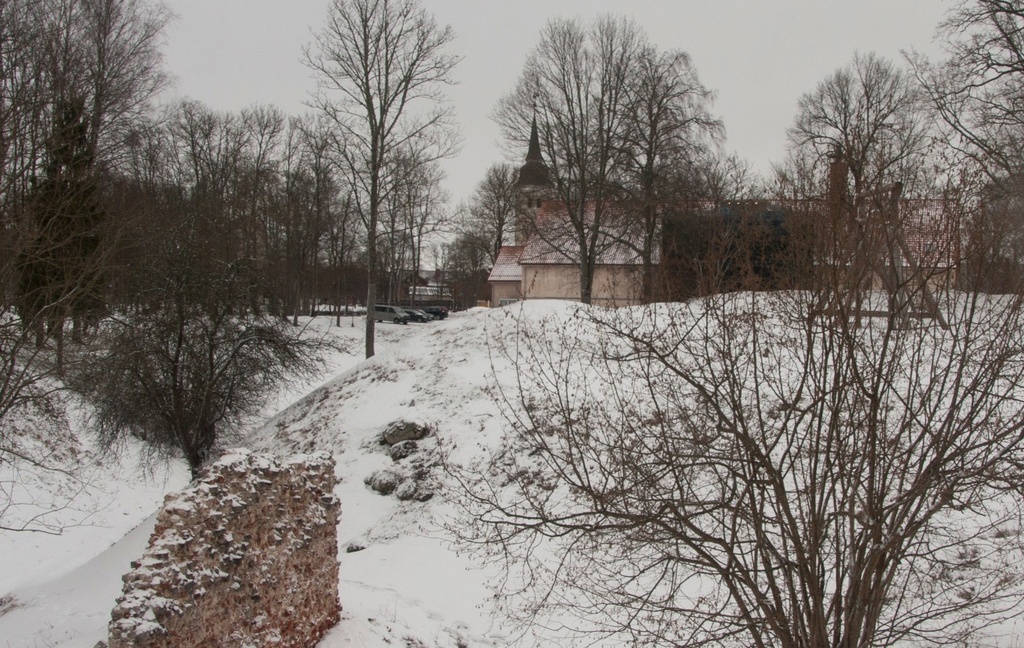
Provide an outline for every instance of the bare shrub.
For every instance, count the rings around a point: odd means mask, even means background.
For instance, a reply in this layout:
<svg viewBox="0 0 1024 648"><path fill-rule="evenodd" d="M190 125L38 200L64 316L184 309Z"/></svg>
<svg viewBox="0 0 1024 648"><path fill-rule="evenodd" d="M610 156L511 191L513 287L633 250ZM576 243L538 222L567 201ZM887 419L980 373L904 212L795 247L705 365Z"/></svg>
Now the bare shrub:
<svg viewBox="0 0 1024 648"><path fill-rule="evenodd" d="M587 637L611 635L645 645L782 646L890 646L907 639L946 644L984 637L984 628L1020 612L1024 590L1019 533L1022 511L1024 314L1021 294L941 293L938 304L944 320L907 317L910 304L887 293L841 287L842 273L823 273L812 289L791 292L718 294L686 303L617 310L584 309L565 321L527 322L509 355L519 369L518 388L505 396L510 440L489 465L453 471L465 488L464 502L473 522L457 529L463 539L505 563L508 576L500 583L501 600L528 626ZM871 308L888 315L858 317Z"/></svg>

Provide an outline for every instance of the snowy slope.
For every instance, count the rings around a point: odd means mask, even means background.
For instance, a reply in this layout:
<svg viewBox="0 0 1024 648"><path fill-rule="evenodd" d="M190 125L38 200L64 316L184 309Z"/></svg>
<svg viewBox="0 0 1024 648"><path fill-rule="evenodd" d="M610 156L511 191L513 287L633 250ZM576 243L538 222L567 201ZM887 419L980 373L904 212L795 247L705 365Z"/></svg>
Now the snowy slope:
<svg viewBox="0 0 1024 648"><path fill-rule="evenodd" d="M424 484L437 491L436 438L474 454L486 445L501 441L498 409L486 391L493 375L511 375L489 358L494 336L513 325L512 312L477 309L442 321L416 326L378 325L376 358L361 361L363 320L344 321L339 329L322 317L313 325L349 347L327 361L333 377L319 377L289 386L269 402L267 409L286 408L264 425L256 425L241 445L284 454L319 449L332 451L337 457L343 517L339 528L343 621L321 644L327 646L423 645L428 646L507 645L508 632L493 624L486 608L488 573L454 551L441 525L449 513L447 499L440 493L428 502L404 502L377 494L362 482L373 471L398 467L378 441L380 432L391 422L402 419L427 424L438 434L421 442L421 453L402 462L425 474ZM129 451L122 459L98 458L74 506L56 515L68 526L58 535L0 533L0 648L47 646L91 646L106 636L106 622L130 562L141 554L164 494L178 489L187 481L187 469L177 464L166 474L148 475L135 467L136 455ZM85 433L79 432L84 454L93 456ZM366 548L349 554L349 545ZM46 497L45 484L34 486Z"/></svg>
<svg viewBox="0 0 1024 648"><path fill-rule="evenodd" d="M402 327L382 325L378 330L384 343L375 357L354 366L280 414L251 436L249 446L278 453L328 450L336 455L342 513L339 526L340 592L344 620L320 644L325 647L407 645L418 646L507 645L509 633L489 618L485 580L497 574L483 570L469 558L456 554L442 526L452 515L436 453L439 441L455 456L473 456L501 442L500 411L488 392L495 379L507 381L514 375L507 360L494 351L514 332L516 310L494 311L476 310L426 325ZM418 442L417 453L395 462L380 441L382 430L395 421L409 421L430 427L434 434ZM405 501L375 492L363 482L377 471L391 471L414 481L435 494L427 502ZM539 311L564 308L548 305L534 308Z"/></svg>
<svg viewBox="0 0 1024 648"><path fill-rule="evenodd" d="M147 475L137 468L135 455L130 453L122 459L104 458L105 465L90 472L71 507L60 512L62 522L67 525L59 535L32 533L0 533L0 615L0 646L14 648L44 646L92 646L106 635L106 627L114 601L121 590L120 576L129 570L130 562L142 555L155 521L155 514L166 492L180 488L188 482L188 471L184 465L173 467L167 474Z"/></svg>
<svg viewBox="0 0 1024 648"><path fill-rule="evenodd" d="M38 422L28 419L17 422L29 436L36 436L61 449L48 457L53 465L69 472L21 470L17 476L18 488L12 493L19 504L16 511L7 511L6 523L42 515L33 527L49 532L0 532L0 648L48 646L91 646L104 638L114 601L121 590L121 575L127 572L131 561L140 557L153 527L154 514L166 493L178 490L188 482L188 468L182 463L142 468L140 448L130 442L119 457L98 451L84 427L84 414L74 401L68 403L70 429L35 430ZM289 385L268 401L268 413L273 413L324 381L325 376L315 376ZM311 334L326 332L355 349L360 330L344 320L344 328L332 328L324 317L313 324ZM358 360L350 353L340 352L327 358L327 369L332 372L349 367ZM10 480L12 476L3 473L1 480Z"/></svg>

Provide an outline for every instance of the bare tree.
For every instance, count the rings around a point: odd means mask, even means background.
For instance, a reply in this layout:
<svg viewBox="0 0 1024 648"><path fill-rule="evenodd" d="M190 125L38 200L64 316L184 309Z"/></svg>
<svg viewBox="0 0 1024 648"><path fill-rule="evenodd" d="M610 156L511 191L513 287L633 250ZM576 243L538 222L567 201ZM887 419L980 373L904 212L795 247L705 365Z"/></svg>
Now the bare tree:
<svg viewBox="0 0 1024 648"><path fill-rule="evenodd" d="M4 102L4 173L18 193L5 194L6 202L26 217L20 230L29 234L19 254L22 316L40 331L44 320L61 347L64 320L73 317L76 337L87 314L96 312L103 300L100 274L83 270L100 265L92 258L100 251L104 211L99 200L101 175L125 148L123 139L164 84L158 43L167 18L162 6L133 0L83 0L72 2L5 2L4 13L19 30L29 21L39 22L8 42L2 52L5 82L12 94ZM27 191L24 180L40 183ZM25 92L24 83L36 86L33 92Z"/></svg>
<svg viewBox="0 0 1024 648"><path fill-rule="evenodd" d="M451 290L454 307L461 309L474 307L489 295L487 253L486 248L477 237L470 233L461 233L451 242L445 245L443 254L444 276L447 287Z"/></svg>
<svg viewBox="0 0 1024 648"><path fill-rule="evenodd" d="M104 239L114 228L105 222L110 173L128 147L127 138L164 82L158 45L168 15L162 5L132 0L0 0L0 281L0 485L0 519L11 509L18 476L34 472L57 481L74 478L60 467L74 465L68 458L73 449L59 394L64 320L70 314L79 325L85 316L98 314L103 302L104 280L111 260ZM40 345L39 324L49 323L57 349ZM16 526L21 529L39 530L38 520Z"/></svg>
<svg viewBox="0 0 1024 648"><path fill-rule="evenodd" d="M655 272L661 243L660 235L663 212L667 205L681 202L694 204L693 196L686 190L696 188L685 179L710 158L710 150L724 135L722 124L710 114L711 93L700 82L687 54L679 51L660 52L651 45L641 50L636 63L637 72L631 81L628 100L629 116L626 120L624 180L635 210L635 233L628 236L628 242L639 251L642 267L642 299L648 303L655 297Z"/></svg>
<svg viewBox="0 0 1024 648"><path fill-rule="evenodd" d="M46 115L47 100L40 63L44 21L39 4L28 0L4 0L0 5L0 113L0 202L4 228L14 229L18 204L28 192L42 155L47 128ZM16 241L13 236L5 236L4 259L13 259Z"/></svg>
<svg viewBox="0 0 1024 648"><path fill-rule="evenodd" d="M277 210L284 237L283 282L284 316L291 315L293 325L298 325L303 306L315 302L316 269L329 207L337 188L331 173L330 152L332 138L325 132L312 130L309 121L291 120L286 134L283 155L282 194Z"/></svg>
<svg viewBox="0 0 1024 648"><path fill-rule="evenodd" d="M26 328L18 315L8 294L0 303L0 531L36 531L59 533L63 524L54 524L50 516L66 507L81 488L76 469L74 439L70 437L61 397L62 388L51 348L37 345L34 332ZM26 481L41 482L51 488L62 481L75 481L77 488L59 501L46 502L41 511L32 498L36 495ZM0 284L8 289L17 283L14 258L9 258L0 262ZM5 226L4 234L17 235L17 230Z"/></svg>
<svg viewBox="0 0 1024 648"><path fill-rule="evenodd" d="M851 64L838 70L819 84L816 90L801 97L795 122L788 132L792 156L799 159L801 164L815 168L820 182L826 176L830 157L841 153L849 170L854 199L875 187L901 181L909 194L924 186L925 156L928 152L930 121L923 92L913 77L890 62L873 54L857 54Z"/></svg>
<svg viewBox="0 0 1024 648"><path fill-rule="evenodd" d="M75 333L80 331L78 324L85 317L97 318L103 307L103 273L101 259L101 226L106 213L100 199L100 182L94 152L89 142L83 101L73 100L58 104L51 137L48 143L43 174L23 205L30 216L31 239L20 251L18 261L18 306L24 323L37 331L37 345L42 346L45 332L57 341L56 358L59 367L63 360L64 321L71 316L76 322Z"/></svg>
<svg viewBox="0 0 1024 648"><path fill-rule="evenodd" d="M969 274L976 279L976 267L1002 263L1005 275L1014 278L1020 274L1018 244L1006 244L1007 239L1020 239L1024 226L1020 221L1021 176L1024 171L1021 161L1024 153L1024 112L1021 108L1024 92L1024 6L1020 0L963 0L954 4L936 33L945 46L947 58L935 64L916 52L908 57L945 129L944 139L955 153L946 155L956 160L962 171L950 182L956 185L980 172L985 178L986 209L978 213L969 225L970 231L981 238L999 242L1000 249L972 244L971 250L987 249L984 257L968 259ZM1003 291L1002 280L988 284L991 289Z"/></svg>
<svg viewBox="0 0 1024 648"><path fill-rule="evenodd" d="M508 242L509 236L515 233L509 230L523 225L515 222L517 213L516 170L509 164L496 164L488 168L484 177L477 186L468 208L469 221L466 225L482 242L492 265L497 258L500 248Z"/></svg>
<svg viewBox="0 0 1024 648"><path fill-rule="evenodd" d="M1019 107L1024 93L1024 4L1017 0L961 0L955 4L939 27L938 35L944 42L948 59L935 65L918 53L909 57L916 73L942 120L952 133L949 143L958 145L959 150L980 163L982 168L995 177L1019 172L1024 151L1024 114Z"/></svg>
<svg viewBox="0 0 1024 648"><path fill-rule="evenodd" d="M958 284L968 290L976 290L999 294L1010 293L1020 288L1024 274L1024 186L1020 177L1015 175L1005 176L998 180L993 180L991 167L964 163L956 183L950 183L953 195L980 195L983 208L975 210L964 217L963 246L957 278Z"/></svg>
<svg viewBox="0 0 1024 648"><path fill-rule="evenodd" d="M440 185L444 172L435 164L419 168L420 172L411 187L410 206L408 213L408 229L410 234L412 287L417 287L421 279L421 273L424 269L424 252L431 238L442 234L450 224L451 218L445 206L449 198L447 193ZM411 293L408 297L412 306L416 300L416 293Z"/></svg>
<svg viewBox="0 0 1024 648"><path fill-rule="evenodd" d="M504 402L510 428L505 446L487 465L455 471L466 490L467 519L459 532L508 567L501 592L521 619L537 628L577 630L590 643L607 634L643 645L869 648L916 642L928 645L984 644L991 625L1020 614L1024 597L1021 563L1024 460L1024 302L1018 289L1010 296L951 291L940 301L946 328L936 319L912 320L899 309L883 317L859 319L860 300L892 303L891 291L868 292L839 268L806 291L722 294L685 303L612 311L581 309L563 320L519 321L505 352L519 373ZM945 270L920 267L904 286L918 290ZM850 249L841 266L873 263L870 249Z"/></svg>
<svg viewBox="0 0 1024 648"><path fill-rule="evenodd" d="M204 240L209 234L201 213L170 222L135 276L135 288L145 301L140 309L112 315L69 382L93 407L92 421L105 447L117 449L129 436L143 440L159 456L184 458L195 478L212 449L261 408L268 393L291 377L317 369L325 342L300 336L262 308L252 266L243 259L227 262L209 254Z"/></svg>
<svg viewBox="0 0 1024 648"><path fill-rule="evenodd" d="M425 164L454 152L450 110L444 106L443 86L450 82L450 72L459 60L443 51L453 38L451 28L438 26L430 15L414 0L332 0L328 21L304 56L307 65L319 76L319 87L313 103L333 122L339 133L340 155L360 206L367 234L367 309L372 310L377 302L378 244L381 208L394 185L393 168L399 157L413 158ZM374 355L374 318L366 317L366 357Z"/></svg>
<svg viewBox="0 0 1024 648"><path fill-rule="evenodd" d="M360 246L359 240L360 232L355 223L357 219L351 193L346 192L344 196L339 196L337 203L329 210L325 233L326 238L325 242L333 293L335 297L336 326L340 326L342 309L348 310L353 288L349 279L353 271L352 264L356 251Z"/></svg>
<svg viewBox="0 0 1024 648"><path fill-rule="evenodd" d="M170 161L169 182L176 190L177 206L181 213L198 219L208 231L204 254L230 262L243 257L247 251L246 234L253 232L253 228L243 223L247 193L241 177L251 166L245 164L251 135L238 114L216 112L198 102L187 100L178 106L169 125L169 134L175 155Z"/></svg>
<svg viewBox="0 0 1024 648"><path fill-rule="evenodd" d="M627 97L637 58L645 45L643 34L634 22L607 16L598 19L589 29L580 20L552 20L542 31L540 42L530 55L514 91L501 100L496 115L508 141L519 144L528 141L529 118L535 110L541 141L552 176L554 195L564 212L564 219L554 219L534 228L534 233L579 267L580 275L580 300L591 303L595 270L599 256L609 244L608 228L617 211L612 208L613 199L620 196L623 133L628 116Z"/></svg>
<svg viewBox="0 0 1024 648"><path fill-rule="evenodd" d="M277 108L270 106L251 106L236 114L222 114L220 120L231 144L224 150L212 152L223 166L218 170L224 181L221 185L225 222L229 227L233 242L227 260L235 258L248 259L250 263L269 255L268 247L277 247L279 242L268 240L282 227L274 220L291 206L289 199L290 161L294 166L297 156L297 130L289 128L289 119ZM286 287L279 289L275 297L283 303L282 316L287 317L292 276L286 273L284 279ZM264 280L268 285L274 281L269 275Z"/></svg>
<svg viewBox="0 0 1024 648"><path fill-rule="evenodd" d="M683 188L682 195L676 194L676 201L708 200L716 203L726 200L741 200L756 199L763 196L766 192L763 181L751 168L748 162L739 158L734 154L719 155L709 152L686 168L680 184Z"/></svg>
<svg viewBox="0 0 1024 648"><path fill-rule="evenodd" d="M318 300L324 288L319 285L320 278L318 269L321 252L326 253L329 277L323 278L332 283L331 290L340 318L341 298L341 268L351 258L355 239L355 226L350 194L340 175L334 153L334 138L327 121L321 117L317 118L311 117L297 122L302 135L303 149L303 164L311 181L309 223L305 237L305 252L303 257L308 267L306 275L307 290Z"/></svg>
<svg viewBox="0 0 1024 648"><path fill-rule="evenodd" d="M126 142L138 123L152 108L152 101L166 85L168 77L163 71L161 50L163 31L172 17L163 3L146 0L80 0L77 4L81 15L74 19L81 25L85 68L85 95L88 103L90 143L100 159L116 165L123 156Z"/></svg>
<svg viewBox="0 0 1024 648"><path fill-rule="evenodd" d="M382 210L380 244L380 282L386 286L383 297L392 302L401 302L404 297L401 293L402 286L415 283L419 273L425 236L437 231L445 219L441 204L448 198L440 187L442 172L436 164L423 164L414 158L403 158L395 162L393 169L393 185Z"/></svg>

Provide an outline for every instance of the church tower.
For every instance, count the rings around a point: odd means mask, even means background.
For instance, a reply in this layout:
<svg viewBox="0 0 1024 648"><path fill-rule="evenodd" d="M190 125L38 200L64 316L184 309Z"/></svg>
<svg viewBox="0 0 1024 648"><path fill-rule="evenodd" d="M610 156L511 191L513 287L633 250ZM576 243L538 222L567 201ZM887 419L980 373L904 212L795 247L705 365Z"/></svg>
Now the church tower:
<svg viewBox="0 0 1024 648"><path fill-rule="evenodd" d="M515 233L515 246L525 245L532 227L535 222L543 201L550 198L552 185L549 170L542 157L539 140L536 115L533 116L529 146L524 165L520 168L515 187L517 194L517 203Z"/></svg>

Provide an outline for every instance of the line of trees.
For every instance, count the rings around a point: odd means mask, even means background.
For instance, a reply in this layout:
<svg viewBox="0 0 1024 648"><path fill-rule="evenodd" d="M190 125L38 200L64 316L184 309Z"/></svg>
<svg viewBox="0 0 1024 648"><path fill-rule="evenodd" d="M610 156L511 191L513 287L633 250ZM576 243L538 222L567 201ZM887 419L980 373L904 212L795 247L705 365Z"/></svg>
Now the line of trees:
<svg viewBox="0 0 1024 648"><path fill-rule="evenodd" d="M183 455L195 474L221 435L240 425L268 391L295 372L314 370L323 345L300 334L299 317L327 310L339 317L347 305L400 300L405 287L429 262L447 215L437 161L454 140L446 109L422 114L418 100L432 101L456 59L440 52L451 36L413 2L338 0L332 4L326 26L305 58L322 79L311 113L292 117L271 106L255 106L236 112L217 112L191 99L161 107L156 100L167 83L159 50L170 15L162 4L145 0L0 0L0 369L0 469L40 459L26 452L14 422L31 411L44 416L58 411L52 396L67 383L91 400L104 443L113 446L131 434L167 453ZM354 105L346 102L347 76L362 51L364 68L377 74ZM368 51L349 40L370 24L377 27ZM372 355L372 320L367 329L367 355ZM136 405L125 412L126 397Z"/></svg>
<svg viewBox="0 0 1024 648"><path fill-rule="evenodd" d="M63 427L58 378L63 371L65 323L72 321L76 336L103 311L102 297L109 247L103 243L110 222L105 199L106 181L123 160L124 144L136 120L147 113L166 80L160 67L159 36L170 16L161 6L133 0L85 0L74 2L3 0L0 4L0 312L0 527L33 530L51 530L43 518L20 514L17 479L26 470L42 475L54 469L53 454L45 449L56 441L45 436Z"/></svg>
<svg viewBox="0 0 1024 648"><path fill-rule="evenodd" d="M110 299L117 304L131 304L138 296L131 282L131 270L152 253L148 246L159 245L167 234L161 229L175 226L186 214L202 226L207 248L204 253L225 263L243 260L250 265L268 310L283 319L311 313L322 303L334 310L359 299L362 236L352 199L334 164L332 132L313 116L289 117L273 107L258 106L235 113L219 113L187 100L134 131L125 166L129 172L117 181L111 200L131 206L132 216L127 215L118 233L123 243L116 246L115 267L110 283Z"/></svg>

